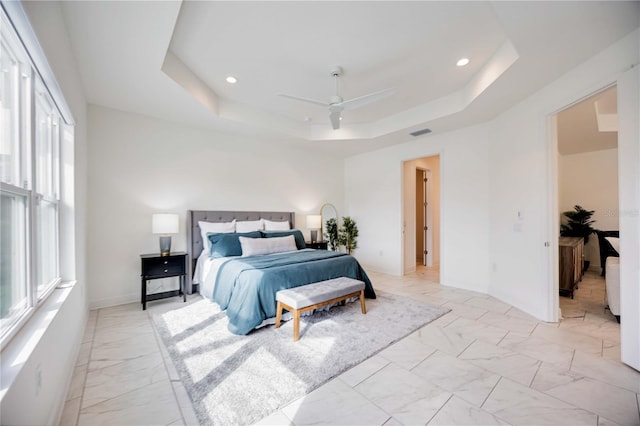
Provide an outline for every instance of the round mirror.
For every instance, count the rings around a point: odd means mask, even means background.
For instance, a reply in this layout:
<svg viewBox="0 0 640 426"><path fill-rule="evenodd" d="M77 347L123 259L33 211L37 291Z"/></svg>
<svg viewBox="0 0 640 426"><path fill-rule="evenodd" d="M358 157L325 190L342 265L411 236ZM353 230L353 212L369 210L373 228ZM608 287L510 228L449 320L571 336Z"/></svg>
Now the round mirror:
<svg viewBox="0 0 640 426"><path fill-rule="evenodd" d="M321 218L321 236L323 241L327 241L331 245L331 238L326 235L327 229L327 221L334 218L337 225L338 219L336 207L329 203L327 203L322 206L320 212ZM331 249L330 245L328 248Z"/></svg>

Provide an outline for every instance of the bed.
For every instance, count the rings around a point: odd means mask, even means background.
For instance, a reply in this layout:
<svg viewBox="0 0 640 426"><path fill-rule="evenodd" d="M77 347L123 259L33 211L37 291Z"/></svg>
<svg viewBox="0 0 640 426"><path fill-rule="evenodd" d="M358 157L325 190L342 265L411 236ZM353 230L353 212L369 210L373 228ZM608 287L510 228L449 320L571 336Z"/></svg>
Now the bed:
<svg viewBox="0 0 640 426"><path fill-rule="evenodd" d="M606 276L606 261L607 257L619 257L619 253L613 246L607 238L619 238L619 230L605 231L595 230L598 237L599 245L599 249L601 268L601 276Z"/></svg>
<svg viewBox="0 0 640 426"><path fill-rule="evenodd" d="M224 227L233 220L238 224L246 224L263 219L279 224L286 222L291 229L295 229L295 214L291 212L256 212L204 211L192 210L187 213L188 231L188 251L191 259L190 266L190 278L187 288L188 293L197 291L204 297L217 303L226 313L229 320L229 330L235 334L246 334L258 327L272 322L276 314L276 302L275 295L277 291L325 280L345 276L365 282L365 298L376 298L375 292L366 273L354 257L345 254L321 250L305 249L297 243L299 250L256 256L242 257L238 255L210 258L205 233L200 229L199 222L208 222L208 226L217 226ZM237 237L227 234L231 240ZM297 232L296 237L303 237Z"/></svg>

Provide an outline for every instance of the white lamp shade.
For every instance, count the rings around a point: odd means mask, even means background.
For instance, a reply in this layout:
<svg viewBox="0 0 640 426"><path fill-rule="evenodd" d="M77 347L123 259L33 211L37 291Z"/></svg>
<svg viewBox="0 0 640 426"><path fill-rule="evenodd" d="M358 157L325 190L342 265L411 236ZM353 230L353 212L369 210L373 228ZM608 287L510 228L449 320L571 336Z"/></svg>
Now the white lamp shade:
<svg viewBox="0 0 640 426"><path fill-rule="evenodd" d="M320 215L308 215L306 219L308 229L320 229L321 227L321 220L322 220Z"/></svg>
<svg viewBox="0 0 640 426"><path fill-rule="evenodd" d="M157 234L175 234L179 232L179 214L152 214L152 233Z"/></svg>

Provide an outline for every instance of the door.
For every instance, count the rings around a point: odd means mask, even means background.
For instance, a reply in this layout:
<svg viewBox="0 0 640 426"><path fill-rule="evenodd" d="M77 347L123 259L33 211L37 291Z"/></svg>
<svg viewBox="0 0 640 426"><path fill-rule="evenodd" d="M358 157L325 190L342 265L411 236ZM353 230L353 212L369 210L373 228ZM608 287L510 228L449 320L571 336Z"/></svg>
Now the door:
<svg viewBox="0 0 640 426"><path fill-rule="evenodd" d="M426 195L424 182L426 178L425 171L424 169L416 168L415 177L416 175L416 201L415 206L416 210L415 214L416 234L416 264L421 265L426 265L426 233L425 229L426 225L426 212L425 208L426 204Z"/></svg>
<svg viewBox="0 0 640 426"><path fill-rule="evenodd" d="M423 256L423 265L427 266L428 246L428 217L427 213L428 197L427 186L428 182L427 171L423 170L422 173L422 187L423 199L424 201L422 205L423 213L423 251L422 250Z"/></svg>
<svg viewBox="0 0 640 426"><path fill-rule="evenodd" d="M618 170L619 198L620 263L620 304L621 326L621 361L640 371L640 312L637 308L640 304L640 269L637 262L640 257L640 221L637 216L640 209L640 130L639 126L640 106L639 98L640 88L640 72L637 66L622 74L618 80Z"/></svg>
<svg viewBox="0 0 640 426"><path fill-rule="evenodd" d="M429 199L430 193L429 189L430 181L430 170L420 168L416 168L416 238L416 263L426 266L433 266L432 243L432 216L430 210L431 207Z"/></svg>
<svg viewBox="0 0 640 426"><path fill-rule="evenodd" d="M429 267L433 266L433 215L431 210L432 206L431 193L431 170L425 170L423 183L424 199L425 199L424 208L425 225L424 232L425 247L424 252L424 264Z"/></svg>

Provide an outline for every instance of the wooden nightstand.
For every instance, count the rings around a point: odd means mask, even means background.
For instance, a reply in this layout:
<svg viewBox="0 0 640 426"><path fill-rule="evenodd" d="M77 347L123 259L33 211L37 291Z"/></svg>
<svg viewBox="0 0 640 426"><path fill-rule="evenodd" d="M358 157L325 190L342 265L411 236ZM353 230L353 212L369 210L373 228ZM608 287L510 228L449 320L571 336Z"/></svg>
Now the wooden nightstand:
<svg viewBox="0 0 640 426"><path fill-rule="evenodd" d="M183 295L183 301L187 302L185 288L187 273L187 267L188 255L184 252L175 252L166 257L159 254L141 254L141 302L144 310L146 310L146 302L179 295ZM147 281L154 279L166 278L180 276L180 286L179 290L175 290L152 294L147 295Z"/></svg>
<svg viewBox="0 0 640 426"><path fill-rule="evenodd" d="M323 250L327 250L328 244L328 242L324 241L317 241L315 242L305 242L306 248L316 249Z"/></svg>

